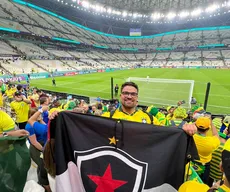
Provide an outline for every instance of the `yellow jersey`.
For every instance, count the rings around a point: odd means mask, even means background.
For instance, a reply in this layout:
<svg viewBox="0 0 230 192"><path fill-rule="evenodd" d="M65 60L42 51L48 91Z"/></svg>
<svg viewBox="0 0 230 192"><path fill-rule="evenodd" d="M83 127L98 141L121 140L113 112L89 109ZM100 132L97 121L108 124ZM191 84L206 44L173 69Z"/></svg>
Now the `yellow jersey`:
<svg viewBox="0 0 230 192"><path fill-rule="evenodd" d="M49 115L53 113L54 111L58 111L59 112L64 111L64 109L57 108L53 108L49 110Z"/></svg>
<svg viewBox="0 0 230 192"><path fill-rule="evenodd" d="M2 132L7 132L15 129L15 123L11 117L5 112L1 110L0 111L0 134L4 133Z"/></svg>
<svg viewBox="0 0 230 192"><path fill-rule="evenodd" d="M214 136L210 137L208 136L204 136L197 134L196 133L193 137L196 145L197 147L198 152L200 159L199 163L200 162L204 164L205 164L211 161L212 157L212 152L216 149L217 149L220 144L220 141L218 137Z"/></svg>
<svg viewBox="0 0 230 192"><path fill-rule="evenodd" d="M28 104L23 101L17 102L18 101L15 101L11 102L10 106L12 111L13 110L14 110L16 114L16 122L19 123L27 122L28 120L29 108L30 110L29 104Z"/></svg>
<svg viewBox="0 0 230 192"><path fill-rule="evenodd" d="M7 89L5 92L6 96L9 98L13 98L15 91L16 93L15 89L14 89L10 88L12 89Z"/></svg>
<svg viewBox="0 0 230 192"><path fill-rule="evenodd" d="M224 184L222 185L218 188L218 191L226 192L230 192L230 188L229 188L225 185Z"/></svg>
<svg viewBox="0 0 230 192"><path fill-rule="evenodd" d="M37 107L41 106L40 105L39 96L38 94L32 94L34 95L30 96L30 99L33 99L36 106Z"/></svg>
<svg viewBox="0 0 230 192"><path fill-rule="evenodd" d="M120 106L119 108L115 110L112 116L112 118L117 119L130 121L142 123L146 123L150 124L152 123L151 121L150 114L146 113L139 109L136 109L136 111L134 113L130 114L124 112ZM158 122L157 118L153 117L153 124L156 125L160 125L159 120ZM110 112L107 112L103 114L102 117L110 117Z"/></svg>
<svg viewBox="0 0 230 192"><path fill-rule="evenodd" d="M0 107L3 107L3 99L1 91L0 92Z"/></svg>

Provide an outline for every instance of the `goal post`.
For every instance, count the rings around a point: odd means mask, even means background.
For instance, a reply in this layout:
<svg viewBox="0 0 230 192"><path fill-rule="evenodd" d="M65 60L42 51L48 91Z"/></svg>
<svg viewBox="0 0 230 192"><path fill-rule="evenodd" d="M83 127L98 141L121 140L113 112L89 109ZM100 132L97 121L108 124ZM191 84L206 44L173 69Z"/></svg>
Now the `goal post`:
<svg viewBox="0 0 230 192"><path fill-rule="evenodd" d="M174 106L176 105L178 101L184 100L186 104L183 104L184 107L190 109L191 107L191 99L193 95L194 84L194 80L188 80L172 79L150 78L129 77L126 81L131 81L137 83L137 84L139 88L139 98L138 100L139 104L144 105L154 105L159 107L166 106Z"/></svg>

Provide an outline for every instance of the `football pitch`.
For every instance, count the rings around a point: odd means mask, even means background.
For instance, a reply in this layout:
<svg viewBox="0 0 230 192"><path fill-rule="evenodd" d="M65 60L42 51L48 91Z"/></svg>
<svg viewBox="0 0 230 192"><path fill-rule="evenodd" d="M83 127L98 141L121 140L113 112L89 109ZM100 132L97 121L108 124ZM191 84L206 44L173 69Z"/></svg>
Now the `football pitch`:
<svg viewBox="0 0 230 192"><path fill-rule="evenodd" d="M57 86L53 87L51 78L45 79L31 80L31 86L35 86L42 89L68 93L71 94L82 95L92 97L99 97L106 99L111 99L111 85L110 80L112 76L114 79L114 85L117 84L120 86L129 77L138 77L145 78L148 76L151 78L176 79L191 80L195 81L193 96L197 99L198 103L204 103L207 82L211 82L211 87L207 111L217 114L230 114L230 70L212 69L172 69L145 68L141 69L134 69L119 71L87 74L81 75L62 77L55 77ZM179 85L169 84L164 85L156 83L146 82L137 82L140 90L139 99L139 103L148 105L150 104L167 107L168 104L176 104L176 101L182 100L186 100L188 96L189 85Z"/></svg>

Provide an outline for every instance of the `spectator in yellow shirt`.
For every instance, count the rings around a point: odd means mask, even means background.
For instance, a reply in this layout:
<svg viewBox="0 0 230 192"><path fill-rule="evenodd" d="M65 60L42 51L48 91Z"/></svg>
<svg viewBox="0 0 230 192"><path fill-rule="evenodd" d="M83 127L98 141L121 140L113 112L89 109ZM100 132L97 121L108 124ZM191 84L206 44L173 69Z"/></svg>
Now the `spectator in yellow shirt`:
<svg viewBox="0 0 230 192"><path fill-rule="evenodd" d="M0 134L4 133L2 132L7 132L11 131L15 129L15 123L11 117L5 112L1 110L0 111Z"/></svg>
<svg viewBox="0 0 230 192"><path fill-rule="evenodd" d="M215 127L212 123L210 118L208 117L200 117L196 120L195 125L196 125L198 130L196 134L193 137L199 154L200 160L195 162L197 164L201 166L204 166L204 173L200 175L201 178L205 184L208 184L208 180L210 171L210 162L212 158L212 153L220 144L219 136L217 131ZM211 128L213 136L206 136L207 133L210 128Z"/></svg>
<svg viewBox="0 0 230 192"><path fill-rule="evenodd" d="M25 98L25 96L23 96L21 92L16 92L14 95L14 97L15 101L11 102L10 106L11 108L11 112L16 114L16 122L18 125L19 129L25 129L26 124L28 120L29 111L30 107L29 104L31 104L31 101Z"/></svg>
<svg viewBox="0 0 230 192"><path fill-rule="evenodd" d="M5 92L4 96L7 96L9 102L11 103L13 100L14 93L17 91L11 87L13 86L9 85L8 84L8 88Z"/></svg>
<svg viewBox="0 0 230 192"><path fill-rule="evenodd" d="M33 91L33 93L31 97L29 98L33 100L37 108L38 107L40 106L39 98L39 95L37 93L38 89L34 88Z"/></svg>
<svg viewBox="0 0 230 192"><path fill-rule="evenodd" d="M141 123L145 123L159 125L159 121L155 118L151 119L151 115L139 109L137 109L138 99L138 92L139 90L138 85L132 82L125 82L121 87L121 93L120 95L121 105L119 108L112 112L108 112L103 114L102 116L117 119L132 121ZM182 128L187 134L192 135L196 133L197 129L195 125L191 124L184 124ZM50 118L53 118L57 115L55 114Z"/></svg>
<svg viewBox="0 0 230 192"><path fill-rule="evenodd" d="M1 90L0 93L0 108L3 107L3 98Z"/></svg>
<svg viewBox="0 0 230 192"><path fill-rule="evenodd" d="M223 183L219 181L220 182L215 183L209 190L209 187L207 185L199 183L195 181L188 181L182 184L178 192L216 192L230 192L230 140L229 140L225 143L221 157L222 161L221 165L220 166L221 171L224 173L225 177ZM220 184L221 183L223 184Z"/></svg>

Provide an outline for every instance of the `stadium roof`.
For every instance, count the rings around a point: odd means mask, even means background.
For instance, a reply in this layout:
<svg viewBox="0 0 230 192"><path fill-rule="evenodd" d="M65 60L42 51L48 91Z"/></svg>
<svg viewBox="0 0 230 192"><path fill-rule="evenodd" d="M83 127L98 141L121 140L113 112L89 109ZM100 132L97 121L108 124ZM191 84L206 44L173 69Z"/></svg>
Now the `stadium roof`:
<svg viewBox="0 0 230 192"><path fill-rule="evenodd" d="M144 13L142 14L150 13L156 11L164 11L162 12L176 10L174 11L184 10L188 9L189 10L200 7L206 7L211 4L216 2L211 0L89 0L87 1L93 4L97 3L102 6L108 6L117 9L124 10L124 9L128 11L135 12ZM225 0L219 0L217 1L219 4L225 2Z"/></svg>
<svg viewBox="0 0 230 192"><path fill-rule="evenodd" d="M141 28L142 35L150 35L172 31L184 29L223 26L229 26L230 22L229 18L230 14L230 0L154 0L38 0L24 0L56 13L91 29L111 34L126 36L128 36L130 28L135 28L133 29Z"/></svg>

